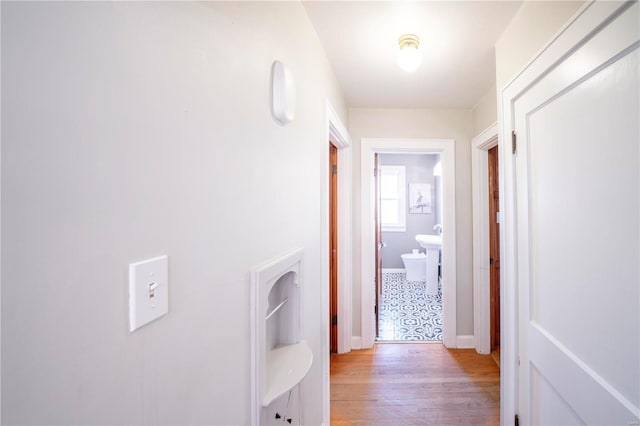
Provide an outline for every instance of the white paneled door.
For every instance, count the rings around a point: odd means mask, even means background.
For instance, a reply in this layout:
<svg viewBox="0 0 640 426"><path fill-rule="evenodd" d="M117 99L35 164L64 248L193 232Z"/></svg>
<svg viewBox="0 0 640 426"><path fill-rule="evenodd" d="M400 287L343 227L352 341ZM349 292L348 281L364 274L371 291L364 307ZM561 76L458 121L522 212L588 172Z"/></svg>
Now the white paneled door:
<svg viewBox="0 0 640 426"><path fill-rule="evenodd" d="M514 177L516 183L517 275L519 334L518 410L522 425L638 425L640 420L640 222L639 27L639 3L592 3L522 74L519 88L509 107L516 145Z"/></svg>

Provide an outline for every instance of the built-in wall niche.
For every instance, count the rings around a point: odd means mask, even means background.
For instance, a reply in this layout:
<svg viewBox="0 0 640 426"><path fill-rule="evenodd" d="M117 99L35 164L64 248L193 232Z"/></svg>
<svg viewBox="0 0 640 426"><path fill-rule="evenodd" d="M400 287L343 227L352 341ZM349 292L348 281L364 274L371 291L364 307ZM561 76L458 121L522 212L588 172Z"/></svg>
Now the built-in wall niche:
<svg viewBox="0 0 640 426"><path fill-rule="evenodd" d="M299 298L299 292L296 273L291 270L283 275L275 282L268 295L268 307L266 315L267 327L266 338L268 351L280 347L297 343L296 339L298 322L291 320L299 316L299 312L295 312L298 304L296 299Z"/></svg>
<svg viewBox="0 0 640 426"><path fill-rule="evenodd" d="M256 425L279 424L301 424L303 415L300 411L300 384L311 366L313 357L310 347L301 337L300 303L301 299L303 250L299 249L265 263L253 269L251 277L252 297L252 424Z"/></svg>

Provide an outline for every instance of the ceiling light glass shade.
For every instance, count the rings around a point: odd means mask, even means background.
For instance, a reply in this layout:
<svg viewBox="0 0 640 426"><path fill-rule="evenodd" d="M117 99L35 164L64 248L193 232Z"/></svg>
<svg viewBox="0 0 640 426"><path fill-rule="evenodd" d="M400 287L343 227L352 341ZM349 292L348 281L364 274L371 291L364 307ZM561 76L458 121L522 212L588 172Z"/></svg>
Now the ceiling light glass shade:
<svg viewBox="0 0 640 426"><path fill-rule="evenodd" d="M400 68L407 72L415 71L420 65L422 61L422 57L419 48L419 38L411 34L400 37L399 42L400 51L397 57L397 62Z"/></svg>

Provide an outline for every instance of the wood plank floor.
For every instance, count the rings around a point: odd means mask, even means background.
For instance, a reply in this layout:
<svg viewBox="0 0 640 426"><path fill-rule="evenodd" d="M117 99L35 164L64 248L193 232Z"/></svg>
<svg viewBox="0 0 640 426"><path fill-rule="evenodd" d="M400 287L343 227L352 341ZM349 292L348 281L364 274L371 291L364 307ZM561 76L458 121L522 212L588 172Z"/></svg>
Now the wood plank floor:
<svg viewBox="0 0 640 426"><path fill-rule="evenodd" d="M499 369L490 355L479 355L473 350L447 350L440 344L378 343L373 349L356 351L346 354L332 354L330 379L331 399L331 425L436 425L441 426L466 425L499 425L499 400L500 396Z"/></svg>

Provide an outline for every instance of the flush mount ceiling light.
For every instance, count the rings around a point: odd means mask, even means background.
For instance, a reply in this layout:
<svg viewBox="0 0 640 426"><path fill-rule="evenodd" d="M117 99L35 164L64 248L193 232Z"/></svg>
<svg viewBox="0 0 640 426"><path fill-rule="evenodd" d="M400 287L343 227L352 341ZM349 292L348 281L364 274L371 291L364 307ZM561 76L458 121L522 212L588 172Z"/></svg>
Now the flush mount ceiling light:
<svg viewBox="0 0 640 426"><path fill-rule="evenodd" d="M419 49L420 40L415 34L405 34L398 39L400 51L397 57L397 62L400 68L407 72L411 72L416 70L420 66L422 59Z"/></svg>

